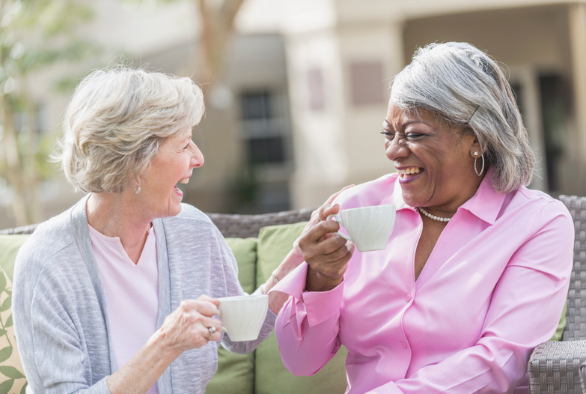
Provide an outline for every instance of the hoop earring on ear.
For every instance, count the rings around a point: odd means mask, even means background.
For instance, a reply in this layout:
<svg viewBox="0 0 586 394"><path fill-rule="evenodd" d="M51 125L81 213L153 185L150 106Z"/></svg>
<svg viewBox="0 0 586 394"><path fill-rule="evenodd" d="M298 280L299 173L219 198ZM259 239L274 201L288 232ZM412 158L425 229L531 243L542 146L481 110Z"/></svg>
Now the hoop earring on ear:
<svg viewBox="0 0 586 394"><path fill-rule="evenodd" d="M481 170L479 171L478 172L476 163L478 158L478 152L474 152L475 157L474 162L474 169L475 173L479 176L482 176L483 172L484 172L485 162L483 154L480 156L482 160Z"/></svg>
<svg viewBox="0 0 586 394"><path fill-rule="evenodd" d="M135 185L134 188L135 194L138 194L136 195L140 194L141 190L141 186L139 185Z"/></svg>

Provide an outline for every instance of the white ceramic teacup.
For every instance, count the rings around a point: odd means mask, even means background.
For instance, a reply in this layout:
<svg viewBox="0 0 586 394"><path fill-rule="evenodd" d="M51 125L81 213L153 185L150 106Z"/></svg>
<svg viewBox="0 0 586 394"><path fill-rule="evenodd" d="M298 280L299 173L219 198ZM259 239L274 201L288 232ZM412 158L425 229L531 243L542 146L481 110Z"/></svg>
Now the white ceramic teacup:
<svg viewBox="0 0 586 394"><path fill-rule="evenodd" d="M218 316L222 322L222 328L229 336L232 341L249 341L257 339L268 310L268 295L247 295L243 296L238 296L219 298Z"/></svg>
<svg viewBox="0 0 586 394"><path fill-rule="evenodd" d="M327 219L334 218L347 230L349 236L340 233L336 233L355 244L359 251L364 252L376 250L382 250L386 248L390 236L394 227L396 215L396 209L395 205L381 205L374 206L346 209L335 215L330 215Z"/></svg>

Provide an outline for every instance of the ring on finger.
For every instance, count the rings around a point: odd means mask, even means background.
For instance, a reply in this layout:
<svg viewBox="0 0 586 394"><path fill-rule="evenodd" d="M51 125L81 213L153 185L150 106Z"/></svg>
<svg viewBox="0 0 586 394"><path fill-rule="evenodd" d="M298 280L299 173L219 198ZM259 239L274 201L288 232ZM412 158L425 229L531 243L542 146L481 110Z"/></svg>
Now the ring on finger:
<svg viewBox="0 0 586 394"><path fill-rule="evenodd" d="M216 332L217 330L215 326L212 326L208 328L209 332L210 332L210 336L207 339L208 341L211 340L211 339Z"/></svg>

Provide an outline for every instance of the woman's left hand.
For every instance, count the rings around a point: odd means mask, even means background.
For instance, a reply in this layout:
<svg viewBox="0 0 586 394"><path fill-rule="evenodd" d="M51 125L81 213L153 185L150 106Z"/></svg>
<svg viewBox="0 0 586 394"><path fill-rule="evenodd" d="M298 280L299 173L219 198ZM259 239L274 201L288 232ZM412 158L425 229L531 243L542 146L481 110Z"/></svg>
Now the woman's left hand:
<svg viewBox="0 0 586 394"><path fill-rule="evenodd" d="M174 350L180 354L187 350L195 348L200 348L205 345L210 341L218 341L221 337L221 321L212 317L217 314L217 308L219 304L219 300L203 295L194 300L186 300L182 301L179 307L167 317L159 331L159 336L166 339L164 342L169 350Z"/></svg>
<svg viewBox="0 0 586 394"><path fill-rule="evenodd" d="M221 337L221 322L213 317L217 312L219 300L203 295L194 300L184 300L177 309L167 316L161 328L154 333L143 347L123 366L107 378L107 384L110 394L145 393L155 382L174 360L187 350L204 346L210 341L218 341Z"/></svg>
<svg viewBox="0 0 586 394"><path fill-rule="evenodd" d="M288 273L292 271L304 261L303 254L299 246L299 241L318 223L322 220L319 215L325 209L330 206L343 191L355 186L356 185L348 185L332 195L326 200L322 206L312 212L310 220L304 228L300 236L294 241L292 249L280 264L274 272L274 274L278 280L283 279ZM287 294L279 292L273 292L270 294L269 305L270 309L277 315L288 298ZM270 289L276 284L272 277L263 285L263 293L267 294Z"/></svg>
<svg viewBox="0 0 586 394"><path fill-rule="evenodd" d="M339 191L333 194L326 200L322 206L312 212L311 219L304 228L300 236L294 241L292 250L291 255L291 261L287 262L295 264L294 268L298 266L303 260L303 254L299 246L299 241L318 223L324 219L320 217L320 213L326 209L331 206L338 196L344 191L355 186L352 184L345 187ZM283 262L287 261L287 257Z"/></svg>

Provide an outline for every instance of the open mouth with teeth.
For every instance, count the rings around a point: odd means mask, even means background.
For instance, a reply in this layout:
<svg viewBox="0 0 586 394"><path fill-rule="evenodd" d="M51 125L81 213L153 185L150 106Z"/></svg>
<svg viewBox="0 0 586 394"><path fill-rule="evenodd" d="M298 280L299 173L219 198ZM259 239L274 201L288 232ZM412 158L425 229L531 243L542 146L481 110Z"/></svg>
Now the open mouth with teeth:
<svg viewBox="0 0 586 394"><path fill-rule="evenodd" d="M400 181L408 181L412 180L416 178L424 171L423 168L417 167L404 167L397 170L399 175Z"/></svg>
<svg viewBox="0 0 586 394"><path fill-rule="evenodd" d="M183 196L183 192L176 184L174 187L175 191L178 195ZM189 178L183 178L177 183L180 184L184 184L182 185L188 184L189 180Z"/></svg>

